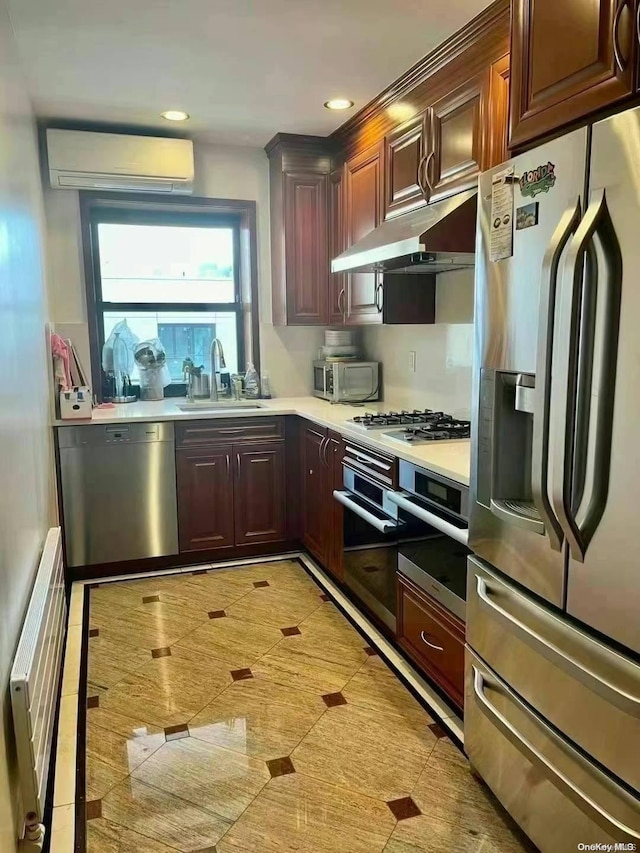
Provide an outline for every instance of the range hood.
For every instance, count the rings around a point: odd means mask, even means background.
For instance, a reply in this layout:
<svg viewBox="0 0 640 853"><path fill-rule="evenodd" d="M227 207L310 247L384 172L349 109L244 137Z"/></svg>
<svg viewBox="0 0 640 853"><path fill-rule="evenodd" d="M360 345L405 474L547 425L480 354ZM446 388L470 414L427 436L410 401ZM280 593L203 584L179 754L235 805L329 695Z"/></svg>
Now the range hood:
<svg viewBox="0 0 640 853"><path fill-rule="evenodd" d="M377 272L436 273L472 267L475 261L477 190L473 189L388 220L361 239L331 262L331 272Z"/></svg>

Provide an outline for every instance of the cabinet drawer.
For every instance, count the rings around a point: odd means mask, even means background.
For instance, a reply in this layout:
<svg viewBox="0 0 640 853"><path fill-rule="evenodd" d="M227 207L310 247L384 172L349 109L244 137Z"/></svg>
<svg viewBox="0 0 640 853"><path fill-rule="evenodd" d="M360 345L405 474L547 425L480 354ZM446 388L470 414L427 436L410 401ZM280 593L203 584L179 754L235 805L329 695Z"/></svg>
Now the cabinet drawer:
<svg viewBox="0 0 640 853"><path fill-rule="evenodd" d="M249 441L261 441L273 439L284 439L284 417L258 417L252 418L192 421L176 424L176 447L189 447L216 444L234 444Z"/></svg>
<svg viewBox="0 0 640 853"><path fill-rule="evenodd" d="M415 661L447 694L457 706L462 707L464 691L464 624L402 575L398 574L398 639L401 645Z"/></svg>
<svg viewBox="0 0 640 853"><path fill-rule="evenodd" d="M356 470L385 485L394 487L398 487L398 467L396 458L385 454L345 438L344 445L343 463Z"/></svg>

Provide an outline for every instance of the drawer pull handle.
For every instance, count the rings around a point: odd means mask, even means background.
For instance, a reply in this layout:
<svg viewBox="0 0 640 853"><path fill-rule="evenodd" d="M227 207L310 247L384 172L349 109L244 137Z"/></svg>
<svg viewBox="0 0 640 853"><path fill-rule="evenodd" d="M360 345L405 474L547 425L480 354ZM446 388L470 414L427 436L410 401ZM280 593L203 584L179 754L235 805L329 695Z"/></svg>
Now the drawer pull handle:
<svg viewBox="0 0 640 853"><path fill-rule="evenodd" d="M380 461L365 453L360 452L351 446L345 445L345 452L348 454L352 454L361 460L377 467L383 470L387 471L391 469L391 465Z"/></svg>
<svg viewBox="0 0 640 853"><path fill-rule="evenodd" d="M444 649L442 646L436 645L430 642L426 638L424 630L422 630L420 636L422 640L426 645L435 650L444 651Z"/></svg>
<svg viewBox="0 0 640 853"><path fill-rule="evenodd" d="M481 575L476 574L476 594L482 605L492 611L494 616L500 619L511 632L556 666L564 670L570 677L574 678L615 706L635 718L640 718L640 696L616 685L613 680L589 668L567 651L561 649L548 637L544 636L533 629L495 601L495 591ZM526 608L527 615L533 613L546 621L552 630L560 628L563 633L570 635L570 631L553 616L537 606L530 605L519 593L504 591L504 597L511 596L512 600ZM634 664L625 665L620 656L610 652L609 657L613 662L610 671L613 676L624 675L626 684L631 684L637 668ZM591 641L583 643L585 648L589 648Z"/></svg>
<svg viewBox="0 0 640 853"><path fill-rule="evenodd" d="M226 429L220 428L213 428L221 434L236 434L244 432L250 429L261 429L257 426L253 426L251 427L225 428Z"/></svg>

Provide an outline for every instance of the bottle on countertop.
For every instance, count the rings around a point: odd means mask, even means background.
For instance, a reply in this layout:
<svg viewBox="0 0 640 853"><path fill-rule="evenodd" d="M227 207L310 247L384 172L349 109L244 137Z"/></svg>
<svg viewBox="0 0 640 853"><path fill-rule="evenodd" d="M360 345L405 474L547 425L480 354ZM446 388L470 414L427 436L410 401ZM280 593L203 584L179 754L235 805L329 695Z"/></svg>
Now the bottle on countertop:
<svg viewBox="0 0 640 853"><path fill-rule="evenodd" d="M245 375L245 393L247 398L258 398L260 395L260 381L258 373L252 362L249 362L248 368Z"/></svg>
<svg viewBox="0 0 640 853"><path fill-rule="evenodd" d="M267 371L263 371L261 379L261 397L264 399L270 399L271 395L269 375Z"/></svg>

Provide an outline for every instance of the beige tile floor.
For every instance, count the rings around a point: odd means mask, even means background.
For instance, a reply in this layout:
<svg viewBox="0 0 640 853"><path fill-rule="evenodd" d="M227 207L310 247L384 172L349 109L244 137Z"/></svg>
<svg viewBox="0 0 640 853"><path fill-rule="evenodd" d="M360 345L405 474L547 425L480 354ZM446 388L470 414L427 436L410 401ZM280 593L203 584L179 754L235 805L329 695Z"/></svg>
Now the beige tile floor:
<svg viewBox="0 0 640 853"><path fill-rule="evenodd" d="M415 699L322 592L297 561L277 561L228 569L105 584L91 589L88 660L86 772L86 836L88 853L212 853L298 851L305 853L515 853L524 849L484 788L470 773L467 761Z"/></svg>

